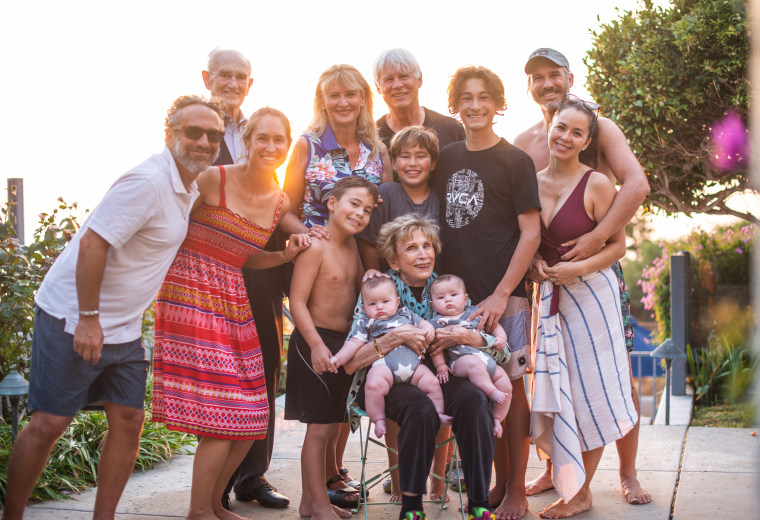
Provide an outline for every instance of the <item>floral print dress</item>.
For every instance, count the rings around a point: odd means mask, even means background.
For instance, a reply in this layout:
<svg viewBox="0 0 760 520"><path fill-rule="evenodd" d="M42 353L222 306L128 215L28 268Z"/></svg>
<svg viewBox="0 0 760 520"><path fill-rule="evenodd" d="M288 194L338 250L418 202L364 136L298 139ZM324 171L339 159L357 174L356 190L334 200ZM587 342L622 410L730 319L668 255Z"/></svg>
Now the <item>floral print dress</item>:
<svg viewBox="0 0 760 520"><path fill-rule="evenodd" d="M364 143L360 143L360 150L357 167L352 171L347 151L338 144L332 130L328 124L321 136L311 133L304 134L309 146L309 161L305 170L305 185L302 212L302 221L309 229L315 225L326 225L328 214L327 203L336 182L342 178L352 176L360 176L377 185L381 184L383 168L382 160L379 153L370 157L371 150Z"/></svg>

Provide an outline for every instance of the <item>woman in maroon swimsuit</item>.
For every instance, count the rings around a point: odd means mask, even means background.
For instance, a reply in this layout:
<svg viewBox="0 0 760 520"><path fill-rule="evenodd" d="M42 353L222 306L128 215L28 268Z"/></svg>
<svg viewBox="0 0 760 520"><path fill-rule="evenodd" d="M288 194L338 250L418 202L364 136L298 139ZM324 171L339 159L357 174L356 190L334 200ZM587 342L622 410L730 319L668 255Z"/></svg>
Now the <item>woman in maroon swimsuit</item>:
<svg viewBox="0 0 760 520"><path fill-rule="evenodd" d="M542 458L551 457L553 465L552 481L561 498L539 514L545 518L564 518L589 510L592 501L589 486L605 445L622 437L634 426L638 418L631 399L628 356L626 350L616 277L609 267L625 254L625 239L623 229L612 237L599 253L582 261L560 261L560 257L568 250L563 244L593 229L609 210L616 193L614 185L605 175L580 162L579 155L590 143L596 121L596 105L569 95L559 108L549 129L548 141L550 152L549 167L537 173L541 208L541 241L539 256L534 263L532 277L540 283L536 338L531 417L531 436Z"/></svg>

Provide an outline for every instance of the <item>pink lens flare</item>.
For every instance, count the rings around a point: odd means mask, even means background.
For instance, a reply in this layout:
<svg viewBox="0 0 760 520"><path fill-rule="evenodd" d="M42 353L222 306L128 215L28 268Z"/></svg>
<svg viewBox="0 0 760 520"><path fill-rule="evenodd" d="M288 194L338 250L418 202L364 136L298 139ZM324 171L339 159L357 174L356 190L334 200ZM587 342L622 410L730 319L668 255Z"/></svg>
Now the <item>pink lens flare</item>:
<svg viewBox="0 0 760 520"><path fill-rule="evenodd" d="M711 132L712 149L711 150L710 161L713 166L721 170L733 170L748 163L749 149L749 141L748 132L742 121L741 117L736 112L728 112L724 118L713 126Z"/></svg>

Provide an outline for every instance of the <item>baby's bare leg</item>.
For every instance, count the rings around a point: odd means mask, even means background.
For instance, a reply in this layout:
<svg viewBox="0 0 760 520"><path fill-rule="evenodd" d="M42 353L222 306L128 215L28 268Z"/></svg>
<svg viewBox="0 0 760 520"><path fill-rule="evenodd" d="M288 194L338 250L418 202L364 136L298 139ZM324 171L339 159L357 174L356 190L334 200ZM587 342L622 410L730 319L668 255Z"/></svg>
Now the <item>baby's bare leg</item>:
<svg viewBox="0 0 760 520"><path fill-rule="evenodd" d="M365 390L365 405L367 413L371 420L375 425L375 435L378 437L383 437L386 431L385 418L385 407L384 398L388 393L393 383L393 376L390 370L385 364L370 367L367 376Z"/></svg>
<svg viewBox="0 0 760 520"><path fill-rule="evenodd" d="M499 403L506 399L506 395L496 387L489 376L486 364L474 354L468 354L462 356L455 361L453 371L456 376L466 378L495 402Z"/></svg>
<svg viewBox="0 0 760 520"><path fill-rule="evenodd" d="M505 398L500 402L494 402L493 410L495 419L499 424L505 419L508 413L511 402L512 394L512 385L510 380L503 368L497 365L493 377L492 382L499 391L505 395Z"/></svg>
<svg viewBox="0 0 760 520"><path fill-rule="evenodd" d="M440 384L436 376L423 364L419 363L413 374L411 383L422 391L431 399L442 423L443 424L449 424L452 418L444 413L444 401Z"/></svg>

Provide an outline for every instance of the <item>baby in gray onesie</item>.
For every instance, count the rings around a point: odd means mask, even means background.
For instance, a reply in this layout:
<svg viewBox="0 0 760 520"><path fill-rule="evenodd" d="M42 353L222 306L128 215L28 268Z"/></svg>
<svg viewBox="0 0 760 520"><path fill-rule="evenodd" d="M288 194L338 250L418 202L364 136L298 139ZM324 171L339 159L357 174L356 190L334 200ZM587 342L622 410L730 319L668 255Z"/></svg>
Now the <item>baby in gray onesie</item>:
<svg viewBox="0 0 760 520"><path fill-rule="evenodd" d="M365 406L368 415L375 425L375 435L380 438L386 433L384 399L393 384L400 383L409 383L415 385L431 399L443 424L449 424L452 418L443 414L444 403L439 381L430 369L420 362L420 356L407 346L401 345L374 362L367 373L365 391ZM350 360L361 346L382 336L389 331L402 325L411 324L423 330L428 341L433 341L435 334L433 326L405 307L399 308L400 301L393 281L386 277L374 277L363 282L361 290L362 308L366 316L357 321L349 334L349 339L330 361L336 369Z"/></svg>
<svg viewBox="0 0 760 520"><path fill-rule="evenodd" d="M492 356L480 349L465 345L456 345L447 349L445 353L432 356L432 360L436 368L439 382L446 383L450 371L458 377L467 378L493 401L494 424L494 435L501 437L503 430L501 423L506 417L511 401L512 385L504 369L498 365ZM454 275L441 275L430 285L431 305L436 313L431 320L435 329L453 325L461 326L467 329L475 330L480 322L480 316L470 319L470 315L479 308L467 307L468 296L462 279ZM494 337L492 345L503 359L503 352L510 353L505 347L507 342L505 330L498 324L490 333Z"/></svg>

